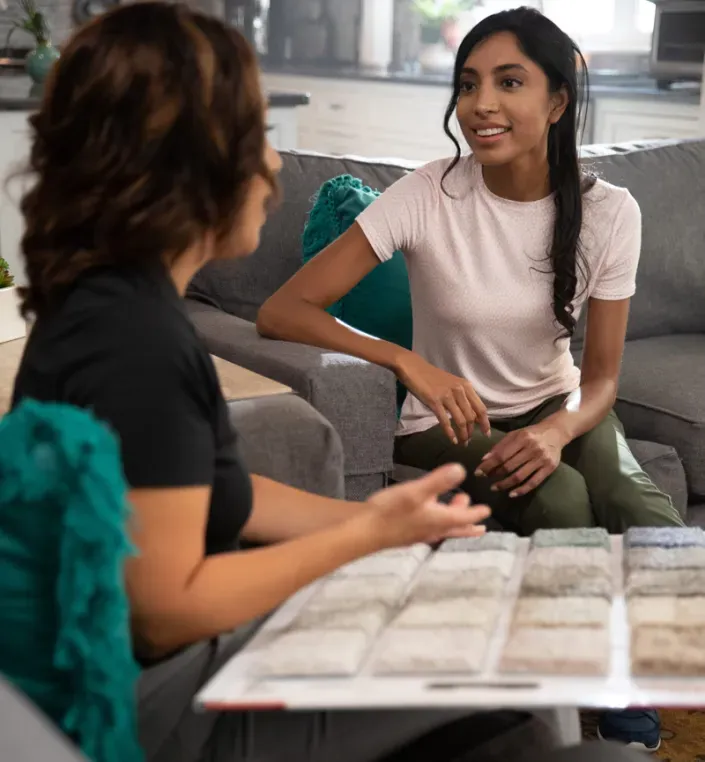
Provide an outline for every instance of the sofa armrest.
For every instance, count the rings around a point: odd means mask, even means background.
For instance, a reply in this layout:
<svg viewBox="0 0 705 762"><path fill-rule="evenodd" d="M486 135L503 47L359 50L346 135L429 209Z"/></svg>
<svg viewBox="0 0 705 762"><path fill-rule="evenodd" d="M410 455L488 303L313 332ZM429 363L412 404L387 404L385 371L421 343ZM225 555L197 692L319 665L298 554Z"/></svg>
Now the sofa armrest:
<svg viewBox="0 0 705 762"><path fill-rule="evenodd" d="M346 476L391 472L396 421L396 383L394 374L385 369L351 356L309 346L265 339L258 335L254 324L223 312L215 307L187 299L187 311L197 331L205 342L210 353L289 386L324 416L334 427L343 442Z"/></svg>

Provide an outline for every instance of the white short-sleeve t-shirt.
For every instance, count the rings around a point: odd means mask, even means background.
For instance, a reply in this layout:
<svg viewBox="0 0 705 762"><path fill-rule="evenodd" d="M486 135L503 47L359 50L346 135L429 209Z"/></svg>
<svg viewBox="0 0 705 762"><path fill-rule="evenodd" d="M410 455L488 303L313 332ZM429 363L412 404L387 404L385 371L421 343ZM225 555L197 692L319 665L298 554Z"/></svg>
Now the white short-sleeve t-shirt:
<svg viewBox="0 0 705 762"><path fill-rule="evenodd" d="M556 214L553 196L534 202L516 202L495 196L484 184L482 167L468 155L448 174L443 191L441 181L450 159L435 161L399 179L356 219L381 262L390 258L395 250L404 251L409 275L414 316L413 349L430 363L471 382L486 405L490 418L500 419L524 414L554 396L571 392L580 385L580 373L573 360L568 339L555 340L564 331L554 320L552 304L553 275L548 257ZM627 190L599 180L584 196L584 215L581 237L582 252L589 269L589 279L578 284L574 315L577 319L588 297L604 300L620 300L633 296L641 243L641 216L638 204ZM398 434L405 435L425 430L438 423L431 410L409 394L403 408Z"/></svg>

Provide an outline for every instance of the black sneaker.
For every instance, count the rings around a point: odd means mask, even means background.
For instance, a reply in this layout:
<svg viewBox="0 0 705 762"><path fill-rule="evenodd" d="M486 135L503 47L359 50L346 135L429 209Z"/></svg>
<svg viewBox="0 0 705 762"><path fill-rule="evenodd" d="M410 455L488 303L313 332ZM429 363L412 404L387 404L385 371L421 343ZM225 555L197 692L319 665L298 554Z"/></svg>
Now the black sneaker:
<svg viewBox="0 0 705 762"><path fill-rule="evenodd" d="M636 749L652 753L657 751L661 744L661 726L658 712L654 710L626 710L603 712L600 717L598 727L598 737L602 740L620 743Z"/></svg>

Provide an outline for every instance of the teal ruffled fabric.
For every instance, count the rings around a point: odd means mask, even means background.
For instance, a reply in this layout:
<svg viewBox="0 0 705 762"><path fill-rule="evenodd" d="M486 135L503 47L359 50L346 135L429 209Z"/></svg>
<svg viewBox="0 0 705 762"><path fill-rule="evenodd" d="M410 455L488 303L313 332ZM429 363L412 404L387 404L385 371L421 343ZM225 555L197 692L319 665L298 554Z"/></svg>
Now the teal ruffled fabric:
<svg viewBox="0 0 705 762"><path fill-rule="evenodd" d="M26 401L0 421L0 609L3 613L0 631L0 670L35 702L94 762L139 762L144 758L136 737L136 681L140 671L132 655L128 603L123 580L123 563L132 550L126 532L129 510L118 442L111 432L87 412L67 406Z"/></svg>
<svg viewBox="0 0 705 762"><path fill-rule="evenodd" d="M391 259L379 265L346 295L328 309L329 313L360 331L409 349L412 345L413 323L410 290L405 259L402 252L396 251ZM348 174L335 177L325 182L315 196L302 239L303 257L304 264L334 241L348 229L363 210L379 197L380 193L363 184L361 180ZM398 384L398 413L406 393L405 388Z"/></svg>

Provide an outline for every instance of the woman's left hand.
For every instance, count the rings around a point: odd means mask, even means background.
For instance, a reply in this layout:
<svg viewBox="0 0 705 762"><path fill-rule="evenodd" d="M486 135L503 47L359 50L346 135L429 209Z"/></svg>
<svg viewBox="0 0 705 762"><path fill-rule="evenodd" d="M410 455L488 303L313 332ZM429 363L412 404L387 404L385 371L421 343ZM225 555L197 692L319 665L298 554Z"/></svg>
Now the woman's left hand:
<svg viewBox="0 0 705 762"><path fill-rule="evenodd" d="M474 475L501 479L492 486L493 491L510 491L510 497L517 497L525 495L537 488L554 472L560 463L562 450L567 443L565 435L556 427L544 422L508 433L484 458Z"/></svg>

